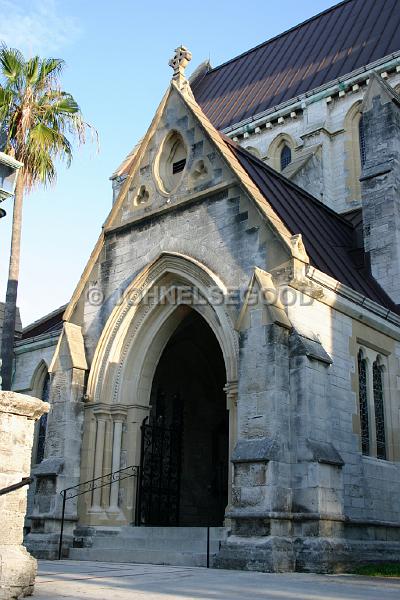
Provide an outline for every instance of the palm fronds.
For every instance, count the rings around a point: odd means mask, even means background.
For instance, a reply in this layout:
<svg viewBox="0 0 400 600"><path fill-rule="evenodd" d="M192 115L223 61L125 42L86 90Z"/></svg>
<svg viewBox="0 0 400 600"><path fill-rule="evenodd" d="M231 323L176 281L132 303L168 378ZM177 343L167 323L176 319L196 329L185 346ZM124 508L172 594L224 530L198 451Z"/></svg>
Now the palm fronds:
<svg viewBox="0 0 400 600"><path fill-rule="evenodd" d="M87 129L97 134L84 120L80 108L73 96L60 88L60 79L64 66L64 61L57 58L41 59L38 55L26 61L20 51L1 45L0 50L0 131L5 132L3 143L5 151L13 155L24 164L23 173L24 187L29 189L38 184L46 184L54 182L56 175L54 159L64 160L69 165L72 159L72 142L75 138L79 143L84 143Z"/></svg>

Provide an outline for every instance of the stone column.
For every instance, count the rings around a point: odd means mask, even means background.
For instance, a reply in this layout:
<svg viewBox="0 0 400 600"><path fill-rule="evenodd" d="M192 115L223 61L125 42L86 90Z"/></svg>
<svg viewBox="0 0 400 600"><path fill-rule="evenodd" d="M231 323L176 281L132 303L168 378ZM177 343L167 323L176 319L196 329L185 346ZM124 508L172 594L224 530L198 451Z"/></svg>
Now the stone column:
<svg viewBox="0 0 400 600"><path fill-rule="evenodd" d="M0 489L20 482L23 477L28 477L30 473L31 454L33 441L34 423L40 416L49 411L49 404L29 396L5 391L0 393ZM32 594L37 567L36 561L22 545L23 537L23 530L26 508L27 486L0 496L0 599L6 600Z"/></svg>
<svg viewBox="0 0 400 600"><path fill-rule="evenodd" d="M104 449L106 425L107 418L109 413L108 410L101 406L97 407L94 407L93 411L96 416L97 424L95 454L94 471L93 478L96 479L103 475L103 467ZM103 510L101 503L102 493L103 489L100 487L93 491L92 505L90 511L91 512L102 512Z"/></svg>
<svg viewBox="0 0 400 600"><path fill-rule="evenodd" d="M227 400L227 408L229 412L229 459L228 482L228 507L231 508L232 494L233 467L231 460L237 440L237 414L238 392L238 384L236 380L232 382L227 382L224 388Z"/></svg>
<svg viewBox="0 0 400 600"><path fill-rule="evenodd" d="M112 472L114 473L120 469L122 438L123 424L128 410L123 407L113 406L111 408L111 412L113 420L113 438L112 461ZM116 514L117 516L120 512L119 503L119 481L115 481L111 486L110 497L110 506L107 512Z"/></svg>
<svg viewBox="0 0 400 600"><path fill-rule="evenodd" d="M370 80L362 107L365 142L365 162L363 166L361 179L364 246L370 261L372 274L396 304L400 303L400 108L397 94L378 74L371 74Z"/></svg>
<svg viewBox="0 0 400 600"><path fill-rule="evenodd" d="M141 426L145 417L149 415L150 410L149 406L144 406L136 404L129 407L127 415L127 423L126 446L127 456L126 460L127 466L132 465L139 466L141 455ZM132 485L129 480L125 480L122 484L125 496L122 509L125 511L126 518L134 523L137 517L136 512L137 487L139 482L139 478L134 478Z"/></svg>

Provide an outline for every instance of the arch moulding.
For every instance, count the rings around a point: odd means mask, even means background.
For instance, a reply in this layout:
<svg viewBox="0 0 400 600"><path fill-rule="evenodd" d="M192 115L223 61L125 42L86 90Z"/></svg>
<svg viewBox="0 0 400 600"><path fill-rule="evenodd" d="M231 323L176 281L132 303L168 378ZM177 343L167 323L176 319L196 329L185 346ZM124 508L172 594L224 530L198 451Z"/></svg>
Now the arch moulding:
<svg viewBox="0 0 400 600"><path fill-rule="evenodd" d="M87 393L89 402L105 404L148 404L152 378L160 356L173 331L191 308L199 312L214 332L223 353L228 384L237 382L238 341L231 317L224 302L211 302L211 298L225 298L228 289L215 273L193 258L177 253L162 253L156 260L143 269L127 288L121 301L113 310L104 328L96 349L89 375ZM183 291L176 303L159 300L167 294ZM194 302L193 292L197 295Z"/></svg>

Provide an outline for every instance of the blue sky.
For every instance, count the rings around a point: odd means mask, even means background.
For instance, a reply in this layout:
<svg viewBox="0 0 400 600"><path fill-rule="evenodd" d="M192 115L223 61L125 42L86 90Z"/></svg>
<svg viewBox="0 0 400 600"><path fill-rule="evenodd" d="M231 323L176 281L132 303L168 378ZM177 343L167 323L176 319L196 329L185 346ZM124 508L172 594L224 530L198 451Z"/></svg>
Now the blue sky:
<svg viewBox="0 0 400 600"><path fill-rule="evenodd" d="M100 152L93 143L77 149L71 169L59 166L57 184L53 188L37 190L25 198L19 302L23 324L27 324L68 301L84 267L111 205L111 186L109 176L146 130L172 75L167 63L175 48L182 43L191 50L193 57L188 69L188 74L207 57L214 67L338 2L331 0L205 0L199 2L169 2L158 0L85 0L0 0L0 40L20 49L27 55L55 56L64 58L67 64L62 83L65 90L71 92L80 104L86 120L95 126L100 136ZM0 266L0 299L5 299L11 219L11 204L9 200L2 205L7 211L7 217L0 220L1 261Z"/></svg>

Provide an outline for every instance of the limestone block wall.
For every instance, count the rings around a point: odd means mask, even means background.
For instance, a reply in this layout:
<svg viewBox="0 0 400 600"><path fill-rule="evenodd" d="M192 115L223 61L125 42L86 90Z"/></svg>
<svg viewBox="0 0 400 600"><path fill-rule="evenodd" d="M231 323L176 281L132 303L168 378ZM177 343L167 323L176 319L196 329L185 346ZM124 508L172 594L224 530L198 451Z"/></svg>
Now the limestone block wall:
<svg viewBox="0 0 400 600"><path fill-rule="evenodd" d="M353 520L363 521L367 520L400 523L400 508L397 499L400 493L399 415L400 400L398 381L400 370L398 342L386 335L314 299L312 305L288 307L289 316L294 325L310 337L317 335L325 349L332 358L332 363L327 369L329 374L328 382L321 378L314 390L317 404L324 389L318 390L318 386L329 386L328 403L320 412L321 426L328 428L335 448L343 460L343 483L344 515ZM383 460L361 454L360 425L358 391L357 354L360 346L370 348L386 357L388 374L384 392L388 460ZM305 386L309 386L311 381L305 381Z"/></svg>
<svg viewBox="0 0 400 600"><path fill-rule="evenodd" d="M96 290L100 291L101 302L97 305L91 301L90 291L85 295L84 314L84 333L87 356L91 362L95 347L108 317L124 290L135 277L164 251L182 253L196 259L218 275L226 285L243 291L247 286L254 266L264 267L276 261L276 243L271 233L256 212L253 205L238 188L233 186L222 192L203 198L197 203L188 204L142 222L135 223L120 230L107 235L105 247L101 260L92 273L92 281Z"/></svg>
<svg viewBox="0 0 400 600"><path fill-rule="evenodd" d="M31 529L25 540L27 547L37 558L57 558L62 508L62 499L60 492L64 489L79 483L80 475L80 453L83 424L83 399L86 365L80 328L66 323L59 341L57 359L50 364L51 380L49 401L52 409L48 419L44 457L43 461L32 469L35 479L34 495L31 502L28 517L30 521ZM65 535L66 543L70 540L73 527L77 519L77 501L69 501L66 512Z"/></svg>
<svg viewBox="0 0 400 600"><path fill-rule="evenodd" d="M372 274L396 304L400 302L400 208L399 203L400 181L400 110L398 96L393 96L390 88L377 77L373 77L363 104L363 119L365 130L365 150L366 158L361 179L363 194L363 216L365 247L370 256Z"/></svg>
<svg viewBox="0 0 400 600"><path fill-rule="evenodd" d="M20 341L16 343L15 350L15 360L16 358L15 373L13 383L13 389L18 392L41 397L43 381L41 369L44 366L48 371L60 333L59 331L54 333L44 334L35 338Z"/></svg>
<svg viewBox="0 0 400 600"><path fill-rule="evenodd" d="M252 535L259 531L258 535L271 533L268 525L262 525L266 517L272 512L289 512L292 500L290 481L290 451L291 447L289 415L290 411L288 330L277 325L263 323L263 309L252 309L249 327L240 334L240 357L238 399L238 443L233 453L234 471L232 510L230 514L234 519L234 531L241 535Z"/></svg>
<svg viewBox="0 0 400 600"><path fill-rule="evenodd" d="M13 389L21 393L31 395L37 398L42 398L46 379L60 333L59 331L51 333L44 334L34 338L17 341L15 348L15 372L13 382ZM31 470L35 467L37 455L39 421L35 425L32 449ZM33 498L36 486L35 480L29 487L28 491L27 506L27 514L31 513L33 505ZM30 522L27 518L25 527L30 528Z"/></svg>
<svg viewBox="0 0 400 600"><path fill-rule="evenodd" d="M358 180L361 174L358 154L358 129L353 127L349 117L356 106L360 107L368 86L364 85L354 88L348 87L346 93L327 102L326 97L311 96L309 102L305 101L301 110L296 111L295 118L288 116L280 123L271 113L270 118L272 123L269 128L262 127L259 132L239 136L238 141L242 146L252 151L273 167L279 170L279 143L285 140L292 149L292 160L297 160L316 145L321 144L321 157L319 161L311 160L307 167L299 171L295 176L291 176L292 180L339 213L346 212L361 205L361 187ZM389 83L394 89L400 82L400 74L390 75ZM287 111L289 116L291 110L288 106Z"/></svg>
<svg viewBox="0 0 400 600"><path fill-rule="evenodd" d="M33 437L34 423L41 415L49 410L49 405L37 399L12 392L0 392L0 489L20 482L23 477L28 477L30 473L31 452ZM32 593L36 570L36 562L22 545L23 537L23 529L26 507L27 488L23 487L0 497L0 599L18 598Z"/></svg>
<svg viewBox="0 0 400 600"><path fill-rule="evenodd" d="M259 216L254 206L235 185L237 180L195 119L189 115L186 107L178 97L172 97L159 127L149 145L133 180L118 219L119 224L106 234L106 243L100 260L91 274L91 285L96 291L95 302L88 286L76 313L77 319L83 319L85 343L89 363L93 354L95 345L111 311L120 300L120 296L135 276L160 255L162 251L177 252L191 256L219 275L226 285L244 289L255 265L270 268L277 259L277 242L265 223ZM176 191L167 200L157 187L154 172L154 162L165 135L171 130L179 130L189 150L185 174ZM135 193L144 185L149 193L148 205L135 205ZM197 180L192 171L198 161L202 161L207 170L205 179ZM192 201L179 205L175 203L191 197ZM170 211L164 210L170 203Z"/></svg>

